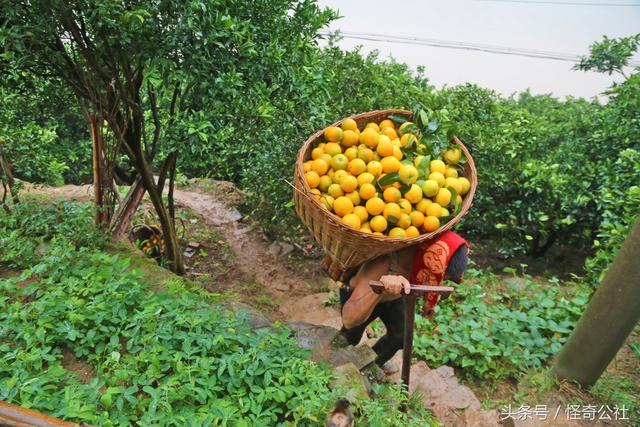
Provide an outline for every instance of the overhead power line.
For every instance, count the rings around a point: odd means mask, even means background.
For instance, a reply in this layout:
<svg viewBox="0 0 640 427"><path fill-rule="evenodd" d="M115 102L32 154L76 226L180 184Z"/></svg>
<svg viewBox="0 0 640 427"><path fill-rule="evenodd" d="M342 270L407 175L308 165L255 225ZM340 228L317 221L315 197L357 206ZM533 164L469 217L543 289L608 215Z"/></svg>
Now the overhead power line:
<svg viewBox="0 0 640 427"><path fill-rule="evenodd" d="M339 31L337 35L344 38L362 40L392 43L433 47L453 49L475 51L497 54L510 55L565 61L575 63L579 63L582 55L562 53L540 50L508 47L484 44L423 38L372 33L348 32ZM319 34L327 36L335 33L321 29ZM630 68L640 66L640 63L629 63Z"/></svg>
<svg viewBox="0 0 640 427"><path fill-rule="evenodd" d="M494 2L509 3L532 4L557 5L566 5L587 6L610 7L640 7L640 3L600 3L578 2L566 2L544 1L534 0L530 1L526 0L478 0L476 1Z"/></svg>

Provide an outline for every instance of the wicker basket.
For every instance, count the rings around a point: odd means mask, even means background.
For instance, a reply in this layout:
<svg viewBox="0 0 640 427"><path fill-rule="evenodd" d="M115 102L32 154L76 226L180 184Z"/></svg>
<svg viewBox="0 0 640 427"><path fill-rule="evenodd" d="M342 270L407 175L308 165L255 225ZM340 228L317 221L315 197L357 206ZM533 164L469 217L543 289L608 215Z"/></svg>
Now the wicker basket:
<svg viewBox="0 0 640 427"><path fill-rule="evenodd" d="M303 163L311 158L311 152L317 144L324 141L322 129L307 139L299 151L295 168L294 185L294 197L296 212L315 238L332 260L331 266L325 266L334 271L346 271L376 257L397 251L405 247L421 243L431 239L459 222L470 208L477 185L477 176L474 162L467 149L458 138L454 137L455 143L459 145L467 159L463 174L471 183L470 189L464 198L460 212L448 222L435 231L410 238L392 238L375 235L359 231L348 226L336 215L326 210L312 194L304 176ZM406 110L379 110L350 116L361 128L367 123L371 121L379 122L392 114L404 115L410 118L412 113ZM342 120L331 125L338 127Z"/></svg>

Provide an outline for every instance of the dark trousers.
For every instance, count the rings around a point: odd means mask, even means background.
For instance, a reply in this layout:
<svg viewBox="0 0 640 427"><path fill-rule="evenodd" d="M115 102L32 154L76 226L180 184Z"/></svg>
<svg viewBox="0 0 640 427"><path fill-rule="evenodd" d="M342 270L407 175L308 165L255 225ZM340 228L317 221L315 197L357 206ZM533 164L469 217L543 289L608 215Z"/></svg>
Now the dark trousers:
<svg viewBox="0 0 640 427"><path fill-rule="evenodd" d="M405 310L403 297L398 299L377 304L373 311L367 320L362 324L350 329L342 327L341 332L351 345L356 345L360 340L367 326L377 318L380 318L386 328L386 334L378 340L372 348L378 355L376 362L378 365L382 365L392 357L397 351L403 347ZM352 294L342 289L340 291L341 304L344 305Z"/></svg>

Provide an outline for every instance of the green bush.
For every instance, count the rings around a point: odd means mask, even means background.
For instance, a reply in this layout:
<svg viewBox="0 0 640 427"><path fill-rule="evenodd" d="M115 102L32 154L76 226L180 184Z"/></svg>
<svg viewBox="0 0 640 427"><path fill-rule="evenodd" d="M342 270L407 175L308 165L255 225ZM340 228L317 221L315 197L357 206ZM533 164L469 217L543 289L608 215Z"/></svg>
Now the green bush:
<svg viewBox="0 0 640 427"><path fill-rule="evenodd" d="M60 85L35 77L28 78L21 73L20 78L3 75L0 79L0 97L3 101L0 105L0 138L4 139L7 156L13 165L13 170L15 177L30 182L58 186L66 183L85 183L91 181L91 144L86 126L75 105L75 99Z"/></svg>
<svg viewBox="0 0 640 427"><path fill-rule="evenodd" d="M438 314L435 323L418 316L414 341L414 354L435 366L446 364L463 369L464 375L484 379L490 378L496 380L517 375L541 368L554 355L559 351L585 307L589 296L589 290L582 287L560 288L557 280L551 280L549 284L541 285L526 278L518 278L504 288L500 286L504 278L472 269L467 272L467 282L457 286L455 296L438 304Z"/></svg>
<svg viewBox="0 0 640 427"><path fill-rule="evenodd" d="M331 371L308 360L308 352L299 348L287 329L276 324L271 329L251 330L243 314L228 311L218 295L191 291L178 279L153 284L141 273L132 269L130 258L94 251L92 241L77 240L84 222L84 231L92 222L83 210L65 206L40 210L23 208L9 218L3 217L3 229L23 244L54 234L50 248L37 260L25 257L22 263L30 267L19 276L0 281L0 399L72 421L102 425L194 425L237 426L270 425L311 426L320 424L336 400L346 390L330 387ZM402 425L420 426L433 424L427 411L416 406L411 417L399 411L396 405L404 400L397 387L376 386L377 399L358 399L353 404L358 417L373 426ZM93 375L82 382L65 365L65 351L87 364ZM56 221L61 224L48 230L41 230L42 223ZM0 254L5 250L7 240L0 240ZM52 213L62 211L66 214L60 217ZM24 230L22 236L10 233ZM167 290L157 291L158 284Z"/></svg>
<svg viewBox="0 0 640 427"><path fill-rule="evenodd" d="M56 236L62 236L67 241L78 248L86 247L99 248L105 243L106 239L92 222L93 214L93 207L88 204L63 203L51 205L25 202L14 206L12 214L7 214L4 210L0 211L0 265L4 264L14 268L21 268L37 262L46 250L47 244Z"/></svg>

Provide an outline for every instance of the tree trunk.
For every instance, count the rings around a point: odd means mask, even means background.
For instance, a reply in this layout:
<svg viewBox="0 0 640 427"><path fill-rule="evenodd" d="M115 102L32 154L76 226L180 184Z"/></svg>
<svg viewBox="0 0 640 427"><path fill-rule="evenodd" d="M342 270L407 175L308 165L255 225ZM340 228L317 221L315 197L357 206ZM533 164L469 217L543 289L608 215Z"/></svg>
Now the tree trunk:
<svg viewBox="0 0 640 427"><path fill-rule="evenodd" d="M101 229L105 229L109 226L112 206L108 199L109 192L106 188L111 173L105 170L104 153L102 135L97 117L93 113L89 117L89 125L92 142L93 181L94 189L95 222Z"/></svg>
<svg viewBox="0 0 640 427"><path fill-rule="evenodd" d="M14 188L15 182L11 169L11 165L5 155L3 146L4 142L3 140L0 140L0 173L3 173L6 178L2 180L5 193L3 196L2 204L8 209L8 207L5 202L6 200L6 195L7 187L12 199L14 205L17 205L19 202L19 197L17 192Z"/></svg>
<svg viewBox="0 0 640 427"><path fill-rule="evenodd" d="M173 223L170 218L162 200L162 193L159 192L154 180L153 174L148 164L144 161L144 165L141 165L143 170L142 175L143 181L148 192L152 203L156 211L162 230L165 246L165 260L168 264L169 269L180 275L184 274L184 267L182 255Z"/></svg>
<svg viewBox="0 0 640 427"><path fill-rule="evenodd" d="M123 236L131 226L132 221L138 207L142 201L145 193L145 189L141 177L138 175L124 199L120 204L117 211L113 216L110 227L112 237L117 239Z"/></svg>
<svg viewBox="0 0 640 427"><path fill-rule="evenodd" d="M591 386L596 382L620 349L640 318L640 245L640 220L637 220L581 318L555 361L552 372L558 378L577 382L583 386Z"/></svg>

